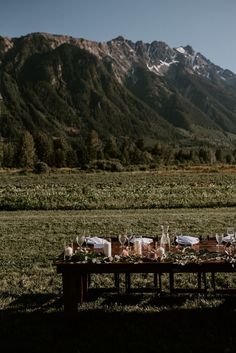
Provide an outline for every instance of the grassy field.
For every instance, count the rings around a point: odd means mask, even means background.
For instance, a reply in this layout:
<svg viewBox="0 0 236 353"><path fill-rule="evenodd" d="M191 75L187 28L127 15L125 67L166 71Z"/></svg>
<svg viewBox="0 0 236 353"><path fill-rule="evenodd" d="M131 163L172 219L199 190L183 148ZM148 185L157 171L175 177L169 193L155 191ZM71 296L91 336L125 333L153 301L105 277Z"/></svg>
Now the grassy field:
<svg viewBox="0 0 236 353"><path fill-rule="evenodd" d="M0 343L8 343L4 351L16 352L20 350L32 352L131 352L171 352L175 350L183 352L235 352L235 320L236 300L230 297L197 296L179 297L174 299L148 294L128 296L104 295L81 306L77 320L70 322L64 320L63 313L61 279L52 265L52 259L62 251L65 241L68 242L84 229L89 229L91 235L115 236L127 228L132 228L134 233L149 236L160 235L160 224L170 225L170 231L180 227L184 233L200 236L213 235L217 232L224 232L229 225L236 227L235 200L236 173L223 171L198 173L173 171L175 172L100 174L59 173L43 176L11 174L1 173L0 178L0 200L3 210L0 215ZM235 285L235 276L219 277L217 285ZM101 282L110 285L111 277L93 277L93 286ZM147 277L139 277L135 281L149 281ZM182 282L193 281L189 276L181 279ZM4 203L12 206L3 207ZM203 203L207 199L210 203ZM15 211L4 211L10 209Z"/></svg>
<svg viewBox="0 0 236 353"><path fill-rule="evenodd" d="M110 173L80 173L76 172L52 173L48 176L11 174L0 174L0 210L62 210L139 209L166 208L236 207L236 172L230 172L215 169L211 172L207 171L194 173L190 171L169 171Z"/></svg>

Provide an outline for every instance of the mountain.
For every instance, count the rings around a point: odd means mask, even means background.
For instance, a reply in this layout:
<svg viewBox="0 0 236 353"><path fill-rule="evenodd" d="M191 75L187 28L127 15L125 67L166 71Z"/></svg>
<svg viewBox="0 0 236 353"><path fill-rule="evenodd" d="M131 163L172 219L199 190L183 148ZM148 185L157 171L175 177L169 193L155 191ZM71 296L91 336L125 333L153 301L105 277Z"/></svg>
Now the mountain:
<svg viewBox="0 0 236 353"><path fill-rule="evenodd" d="M54 136L62 134L71 140L87 135L94 128L104 140L111 135L118 137L127 136L134 138L143 138L148 144L160 140L173 143L196 145L204 143L230 145L236 145L236 75L232 72L221 68L211 62L200 53L195 52L191 46L171 48L166 43L155 41L149 44L139 41L135 43L122 37L118 37L110 41L102 43L60 35L53 35L45 33L34 33L18 38L8 38L0 37L0 95L1 101L0 132L3 137L16 138L22 130L28 129L31 133L38 131L44 131Z"/></svg>

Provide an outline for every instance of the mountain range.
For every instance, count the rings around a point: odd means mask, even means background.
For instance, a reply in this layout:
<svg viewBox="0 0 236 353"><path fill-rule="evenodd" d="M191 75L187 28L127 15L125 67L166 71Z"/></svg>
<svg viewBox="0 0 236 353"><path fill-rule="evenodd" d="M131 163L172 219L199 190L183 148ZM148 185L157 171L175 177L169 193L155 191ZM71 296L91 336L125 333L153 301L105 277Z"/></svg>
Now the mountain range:
<svg viewBox="0 0 236 353"><path fill-rule="evenodd" d="M22 131L27 130L33 134L37 131L43 131L53 136L64 135L67 139L72 140L85 136L92 130L96 130L103 140L110 136L143 139L148 144L154 144L157 140L184 145L215 145L236 146L236 75L229 70L219 67L188 45L172 48L163 42L157 41L146 43L142 41L133 42L120 36L110 41L101 43L62 35L54 35L46 33L33 33L17 38L0 37L0 134L5 138L17 138Z"/></svg>

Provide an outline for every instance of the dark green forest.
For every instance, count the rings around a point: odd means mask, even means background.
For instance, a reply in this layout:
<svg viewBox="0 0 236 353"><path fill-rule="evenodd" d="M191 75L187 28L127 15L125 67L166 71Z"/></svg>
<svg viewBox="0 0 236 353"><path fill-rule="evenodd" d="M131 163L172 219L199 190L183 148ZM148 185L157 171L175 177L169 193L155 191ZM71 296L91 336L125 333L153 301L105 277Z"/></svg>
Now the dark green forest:
<svg viewBox="0 0 236 353"><path fill-rule="evenodd" d="M63 136L53 137L43 132L39 132L33 135L28 130L21 134L17 140L10 141L1 137L0 146L0 161L1 167L13 168L12 167L32 169L39 173L47 170L48 167L55 168L62 168L64 167L86 169L96 169L112 171L120 171L129 166L133 166L142 169L155 169L164 165L192 165L221 163L236 164L236 150L226 149L219 147L215 149L209 146L195 147L185 147L157 142L152 147L146 146L143 139L117 138L111 135L106 141L102 140L96 131L92 130L86 139L79 139L70 143Z"/></svg>

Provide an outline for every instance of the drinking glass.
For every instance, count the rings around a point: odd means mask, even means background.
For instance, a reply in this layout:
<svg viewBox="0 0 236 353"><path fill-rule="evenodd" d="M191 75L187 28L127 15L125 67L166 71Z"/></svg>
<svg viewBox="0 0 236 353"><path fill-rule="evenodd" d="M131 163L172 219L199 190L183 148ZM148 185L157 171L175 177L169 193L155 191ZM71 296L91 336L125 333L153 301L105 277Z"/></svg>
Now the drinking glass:
<svg viewBox="0 0 236 353"><path fill-rule="evenodd" d="M176 228L175 231L175 236L181 236L182 234L182 230L178 228Z"/></svg>
<svg viewBox="0 0 236 353"><path fill-rule="evenodd" d="M233 241L235 237L234 227L228 227L227 230L227 236L231 237L230 238L230 241Z"/></svg>
<svg viewBox="0 0 236 353"><path fill-rule="evenodd" d="M174 234L174 245L176 240L177 242L178 236L182 236L182 230L178 228L176 228Z"/></svg>
<svg viewBox="0 0 236 353"><path fill-rule="evenodd" d="M90 233L88 229L85 229L83 232L84 239L85 241L85 246L87 250L87 245L88 239L90 235Z"/></svg>
<svg viewBox="0 0 236 353"><path fill-rule="evenodd" d="M220 234L216 233L216 235L217 247L219 247L223 240L224 235L222 234Z"/></svg>
<svg viewBox="0 0 236 353"><path fill-rule="evenodd" d="M125 242L127 241L127 237L126 233L121 233L123 234L119 234L118 238L121 245L121 249L125 248L124 247Z"/></svg>
<svg viewBox="0 0 236 353"><path fill-rule="evenodd" d="M128 247L130 250L130 242L132 239L134 235L133 234L132 230L131 229L127 229L126 232L126 234L128 242Z"/></svg>
<svg viewBox="0 0 236 353"><path fill-rule="evenodd" d="M82 246L85 241L85 236L83 235L78 236L76 237L76 241L81 251L82 247Z"/></svg>

